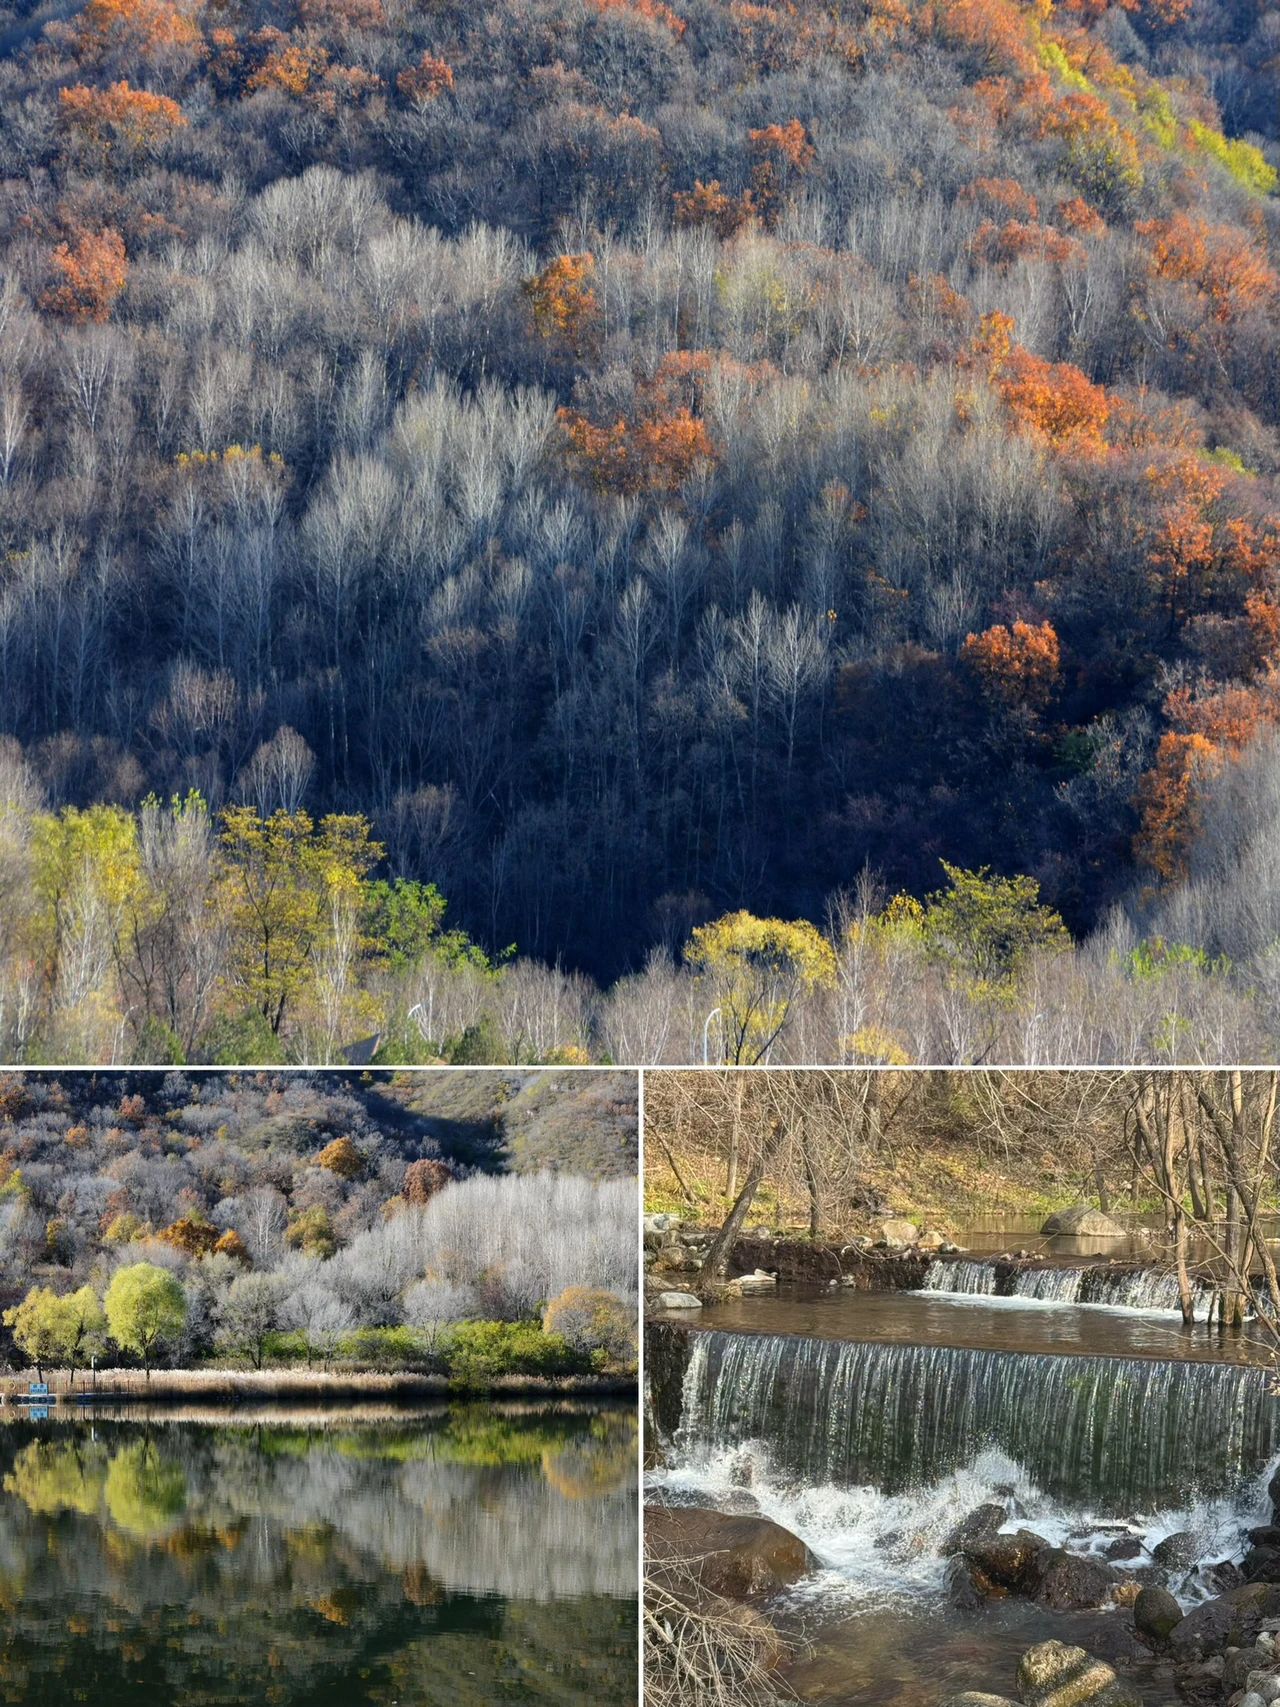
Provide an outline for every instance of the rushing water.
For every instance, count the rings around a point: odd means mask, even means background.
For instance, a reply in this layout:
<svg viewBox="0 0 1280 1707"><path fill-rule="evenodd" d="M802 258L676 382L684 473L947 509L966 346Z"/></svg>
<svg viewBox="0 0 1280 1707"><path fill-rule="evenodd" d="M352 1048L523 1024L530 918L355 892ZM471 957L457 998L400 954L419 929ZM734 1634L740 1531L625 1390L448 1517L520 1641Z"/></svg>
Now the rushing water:
<svg viewBox="0 0 1280 1707"><path fill-rule="evenodd" d="M850 1343L790 1335L708 1332L693 1334L685 1382L680 1442L685 1453L763 1440L776 1468L812 1484L869 1485L890 1492L940 1479L988 1447L1000 1448L1043 1490L1064 1498L1088 1498L1099 1511L1124 1512L1138 1505L1177 1501L1190 1489L1224 1493L1261 1469L1277 1444L1277 1408L1262 1370L1231 1364L993 1352L949 1345Z"/></svg>
<svg viewBox="0 0 1280 1707"><path fill-rule="evenodd" d="M0 1429L0 1700L43 1707L91 1701L106 1707L219 1707L248 1703L287 1707L477 1707L518 1702L544 1707L595 1707L633 1701L637 1666L635 1436L631 1412L607 1407L506 1414L488 1407L406 1418L253 1426L232 1418L217 1423L17 1422Z"/></svg>
<svg viewBox="0 0 1280 1707"><path fill-rule="evenodd" d="M950 1604L946 1536L977 1505L997 1501L1007 1513L1006 1528L1026 1526L1056 1545L1103 1558L1122 1537L1142 1564L1166 1535L1190 1530L1201 1563L1241 1557L1246 1529L1268 1517L1267 1483L1280 1442L1280 1408L1255 1343L1226 1341L1133 1304L1094 1309L1080 1302L1079 1270L1057 1298L1018 1299L952 1292L867 1293L792 1289L705 1309L696 1328L659 1321L648 1329L647 1366L665 1449L650 1497L731 1510L758 1510L805 1540L818 1566L770 1609L782 1628L803 1637L803 1652L787 1679L799 1699L848 1707L928 1707L962 1689L1012 1695L1018 1658L1033 1643L1056 1637L1108 1656L1110 1640L1125 1642L1121 1612L1063 1615L1015 1598L974 1615ZM1116 1663L1149 1707L1168 1707L1169 1680L1140 1648ZM1208 1575L1193 1569L1168 1583L1186 1604L1210 1592Z"/></svg>
<svg viewBox="0 0 1280 1707"><path fill-rule="evenodd" d="M1177 1275L1157 1269L1055 1266L1000 1271L993 1263L959 1259L940 1259L931 1263L924 1277L923 1290L964 1296L1005 1297L1032 1302L1129 1309L1144 1313L1172 1314L1181 1312ZM1207 1317L1212 1292L1206 1287L1194 1286L1193 1301L1197 1320Z"/></svg>

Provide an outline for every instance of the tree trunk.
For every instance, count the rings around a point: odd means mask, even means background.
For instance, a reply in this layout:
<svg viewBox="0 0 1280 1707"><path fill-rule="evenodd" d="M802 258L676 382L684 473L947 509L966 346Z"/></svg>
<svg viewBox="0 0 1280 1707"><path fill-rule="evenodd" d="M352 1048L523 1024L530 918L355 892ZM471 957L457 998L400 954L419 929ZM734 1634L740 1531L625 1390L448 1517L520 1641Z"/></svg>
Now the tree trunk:
<svg viewBox="0 0 1280 1707"><path fill-rule="evenodd" d="M710 1288L724 1279L732 1249L764 1175L766 1167L781 1146L785 1131L781 1121L775 1119L768 1139L761 1154L753 1164L726 1220L714 1239L695 1284L695 1291Z"/></svg>

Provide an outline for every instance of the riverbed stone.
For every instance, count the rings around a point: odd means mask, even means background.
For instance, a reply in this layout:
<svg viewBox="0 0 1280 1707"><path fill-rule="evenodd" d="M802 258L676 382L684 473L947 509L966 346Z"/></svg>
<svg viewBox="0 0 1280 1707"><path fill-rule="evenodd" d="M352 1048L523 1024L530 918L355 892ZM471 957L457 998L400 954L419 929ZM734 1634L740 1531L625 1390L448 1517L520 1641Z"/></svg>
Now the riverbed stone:
<svg viewBox="0 0 1280 1707"><path fill-rule="evenodd" d="M884 1220L879 1226L879 1238L886 1245L892 1247L910 1246L915 1244L919 1236L919 1230L914 1222L903 1218L890 1217Z"/></svg>
<svg viewBox="0 0 1280 1707"><path fill-rule="evenodd" d="M655 1569L677 1564L693 1572L706 1590L733 1599L752 1599L770 1594L797 1581L814 1568L815 1562L804 1542L778 1524L760 1516L734 1515L697 1508L646 1507L644 1518L646 1552Z"/></svg>
<svg viewBox="0 0 1280 1707"><path fill-rule="evenodd" d="M968 1542L994 1535L1006 1520L1006 1509L1001 1503L987 1502L978 1506L964 1517L949 1533L942 1543L939 1551L942 1556L949 1556L963 1550Z"/></svg>
<svg viewBox="0 0 1280 1707"><path fill-rule="evenodd" d="M1018 1667L1018 1683L1020 1698L1025 1707L1142 1707L1139 1698L1118 1677L1113 1669L1084 1650L1055 1640L1038 1644L1024 1653Z"/></svg>
<svg viewBox="0 0 1280 1707"><path fill-rule="evenodd" d="M1107 1559L1115 1561L1124 1561L1140 1557L1144 1550L1142 1543L1136 1536L1123 1536L1115 1539L1106 1546L1105 1553Z"/></svg>
<svg viewBox="0 0 1280 1707"><path fill-rule="evenodd" d="M1152 1558L1158 1564L1170 1570L1188 1569L1196 1564L1198 1557L1198 1543L1193 1531L1180 1531L1171 1534L1158 1543L1152 1550Z"/></svg>
<svg viewBox="0 0 1280 1707"><path fill-rule="evenodd" d="M1220 1653L1229 1646L1244 1647L1252 1645L1265 1620L1280 1616L1280 1586L1262 1583L1250 1583L1231 1590L1194 1608L1176 1627L1170 1637L1171 1647L1178 1656L1193 1659Z"/></svg>
<svg viewBox="0 0 1280 1707"><path fill-rule="evenodd" d="M1166 1645L1171 1632L1182 1621L1183 1611L1175 1597L1165 1588L1149 1586L1140 1590L1133 1607L1134 1625L1138 1634L1154 1648L1161 1648Z"/></svg>
<svg viewBox="0 0 1280 1707"><path fill-rule="evenodd" d="M1098 1209L1082 1205L1063 1210L1050 1215L1041 1228L1042 1234L1081 1237L1120 1238L1125 1236L1125 1229L1111 1217Z"/></svg>
<svg viewBox="0 0 1280 1707"><path fill-rule="evenodd" d="M656 1307L663 1310L696 1310L702 1308L701 1300L691 1293L680 1291L665 1291L658 1294L656 1300Z"/></svg>
<svg viewBox="0 0 1280 1707"><path fill-rule="evenodd" d="M1027 1594L1034 1593L1040 1582L1039 1558L1050 1548L1045 1538L1025 1529L1020 1529L1010 1534L987 1534L974 1537L962 1544L962 1554L991 1582L1008 1591Z"/></svg>
<svg viewBox="0 0 1280 1707"><path fill-rule="evenodd" d="M963 1691L965 1692L948 1697L941 1707L1017 1707L1017 1704L1006 1697L978 1691Z"/></svg>
<svg viewBox="0 0 1280 1707"><path fill-rule="evenodd" d="M1097 1608L1108 1600L1117 1578L1116 1573L1100 1561L1072 1554L1062 1548L1049 1548L1039 1556L1036 1562L1039 1579L1034 1596L1039 1603L1058 1611L1077 1611Z"/></svg>

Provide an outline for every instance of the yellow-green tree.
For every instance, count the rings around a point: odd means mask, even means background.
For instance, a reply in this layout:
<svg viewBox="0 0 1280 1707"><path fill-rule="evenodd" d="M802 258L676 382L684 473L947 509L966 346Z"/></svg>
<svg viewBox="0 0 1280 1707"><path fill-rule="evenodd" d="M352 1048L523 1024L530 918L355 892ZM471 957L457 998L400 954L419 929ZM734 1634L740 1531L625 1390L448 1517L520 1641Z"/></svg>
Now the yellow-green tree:
<svg viewBox="0 0 1280 1707"><path fill-rule="evenodd" d="M20 1304L6 1311L3 1318L20 1350L34 1364L41 1380L45 1366L68 1369L73 1384L76 1372L106 1347L106 1323L102 1304L93 1288L87 1285L70 1294L58 1295L49 1287L32 1287Z"/></svg>
<svg viewBox="0 0 1280 1707"><path fill-rule="evenodd" d="M927 898L922 927L930 956L958 976L973 996L1007 1002L1015 993L1020 972L1033 955L1064 952L1071 946L1071 938L1059 914L1039 901L1039 883L1029 876L1000 877L985 868L970 872L942 862L949 886Z"/></svg>
<svg viewBox="0 0 1280 1707"><path fill-rule="evenodd" d="M764 1060L787 1026L798 998L805 992L834 985L837 964L832 946L810 922L760 918L741 910L695 929L685 949L685 960L698 974L720 1043L719 1061L734 1065L751 1065Z"/></svg>
<svg viewBox="0 0 1280 1707"><path fill-rule="evenodd" d="M183 1290L175 1276L153 1264L143 1262L119 1269L113 1277L104 1300L107 1324L111 1337L121 1349L140 1358L149 1380L151 1364L160 1349L180 1338L186 1323L186 1302Z"/></svg>
<svg viewBox="0 0 1280 1707"><path fill-rule="evenodd" d="M316 992L319 981L346 994L363 940L357 930L364 880L383 855L383 848L372 839L367 821L356 815L329 815L317 827L307 812L278 810L265 820L252 807L234 806L222 814L220 891L231 935L231 978L247 1005L257 1010L277 1035L292 1007Z"/></svg>

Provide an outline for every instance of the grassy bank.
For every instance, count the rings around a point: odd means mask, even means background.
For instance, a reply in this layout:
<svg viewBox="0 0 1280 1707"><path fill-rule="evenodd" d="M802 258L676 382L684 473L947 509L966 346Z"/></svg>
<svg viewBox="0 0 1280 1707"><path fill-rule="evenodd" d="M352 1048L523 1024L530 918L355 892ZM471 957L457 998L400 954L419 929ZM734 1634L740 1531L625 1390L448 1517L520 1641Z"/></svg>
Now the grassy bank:
<svg viewBox="0 0 1280 1707"><path fill-rule="evenodd" d="M336 1406L374 1402L403 1403L486 1396L499 1399L629 1397L637 1391L634 1377L626 1374L594 1374L558 1377L506 1374L466 1388L440 1374L277 1370L251 1371L173 1369L153 1371L149 1379L135 1369L99 1369L95 1383L78 1377L74 1389L65 1377L49 1377L48 1387L60 1402L78 1401L95 1392L97 1406L119 1403L158 1407L204 1403L230 1406L271 1403L297 1405ZM13 1419L29 1408L18 1400L27 1395L34 1376L31 1372L0 1379L0 1404Z"/></svg>

